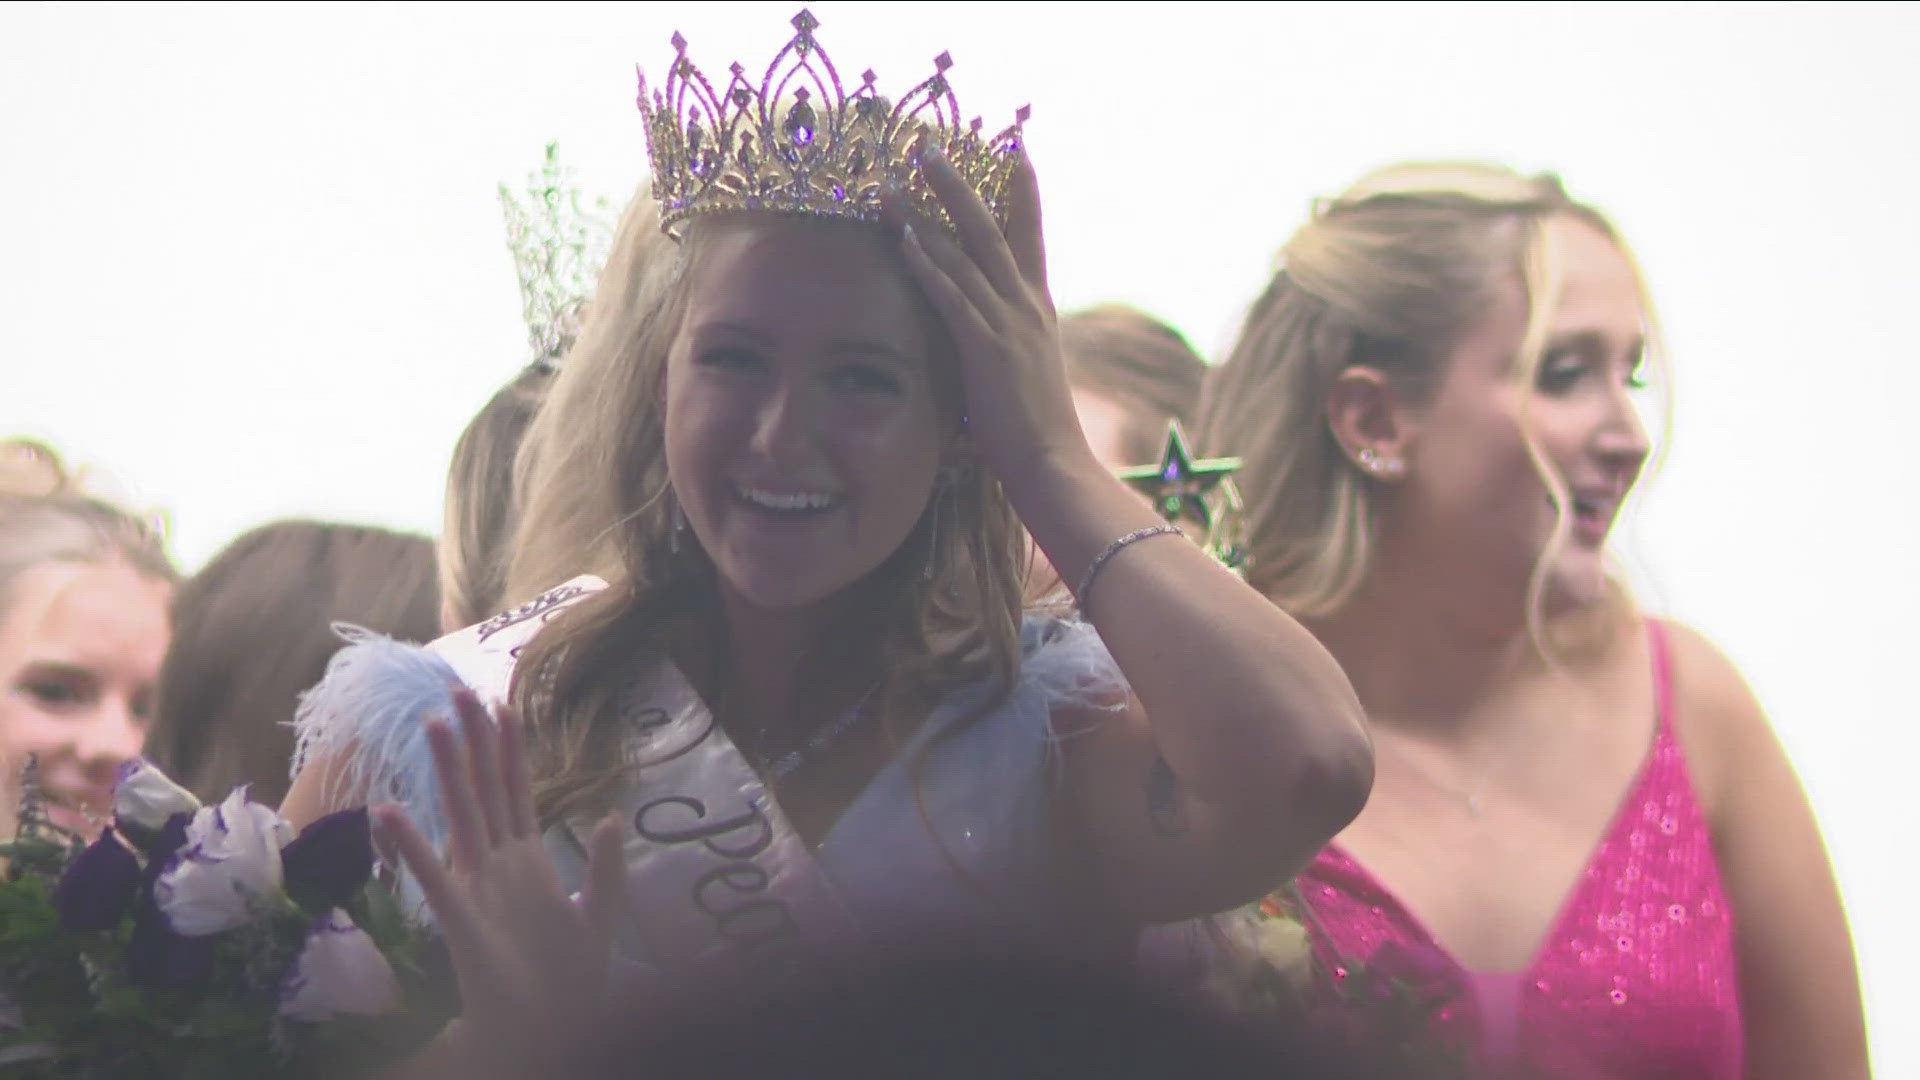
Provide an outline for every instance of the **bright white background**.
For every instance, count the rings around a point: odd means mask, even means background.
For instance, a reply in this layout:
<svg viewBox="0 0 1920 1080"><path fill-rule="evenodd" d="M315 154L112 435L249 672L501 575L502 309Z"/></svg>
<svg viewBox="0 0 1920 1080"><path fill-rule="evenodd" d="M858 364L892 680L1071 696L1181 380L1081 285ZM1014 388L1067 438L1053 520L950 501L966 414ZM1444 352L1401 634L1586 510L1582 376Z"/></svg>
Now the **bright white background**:
<svg viewBox="0 0 1920 1080"><path fill-rule="evenodd" d="M1396 157L1473 155L1562 172L1572 189L1611 211L1644 262L1669 330L1678 383L1671 453L1621 540L1648 601L1704 628L1741 664L1774 717L1822 817L1856 929L1880 1076L1920 1076L1914 854L1914 624L1915 296L1919 296L1920 16L1913 7L1839 5L872 5L820 2L821 36L850 82L869 64L897 92L949 48L962 105L995 123L1029 100L1060 304L1129 299L1168 317L1217 356L1309 201ZM329 516L434 531L451 441L490 391L519 367L526 346L494 185L521 181L553 138L588 190L623 201L645 166L632 92L635 61L663 71L677 27L703 67L762 63L785 38L797 1L706 6L10 7L0 11L0 433L37 433L173 518L178 555L193 567L241 530L279 515Z"/></svg>

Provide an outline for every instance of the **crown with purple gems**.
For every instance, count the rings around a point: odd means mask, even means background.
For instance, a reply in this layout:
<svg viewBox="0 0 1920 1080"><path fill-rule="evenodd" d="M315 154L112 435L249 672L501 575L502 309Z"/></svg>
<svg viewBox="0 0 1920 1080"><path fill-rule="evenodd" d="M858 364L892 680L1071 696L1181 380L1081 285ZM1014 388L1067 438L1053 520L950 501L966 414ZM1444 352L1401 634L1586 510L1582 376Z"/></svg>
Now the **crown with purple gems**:
<svg viewBox="0 0 1920 1080"><path fill-rule="evenodd" d="M1004 227L1006 191L1022 149L1021 129L1031 110L1021 106L1012 125L988 138L978 117L964 124L945 75L953 63L945 52L934 60L936 72L894 103L878 94L871 69L852 93L846 93L835 68L812 34L819 22L804 8L790 21L798 33L776 54L757 87L749 83L743 65L734 63L726 89L719 94L687 57L685 37L672 35L676 55L663 85L649 95L644 72L639 77L639 99L663 230L676 238L683 222L700 215L729 211L760 210L867 221L879 220L881 187L891 178L922 214L951 228L951 222L919 173L918 148L936 145Z"/></svg>

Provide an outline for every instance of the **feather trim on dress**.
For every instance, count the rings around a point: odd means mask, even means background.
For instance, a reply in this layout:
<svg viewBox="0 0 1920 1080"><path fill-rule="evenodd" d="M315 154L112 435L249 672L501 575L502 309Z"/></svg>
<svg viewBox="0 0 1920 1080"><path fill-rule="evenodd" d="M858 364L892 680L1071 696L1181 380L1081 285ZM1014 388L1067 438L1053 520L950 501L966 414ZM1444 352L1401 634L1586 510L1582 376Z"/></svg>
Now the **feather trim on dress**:
<svg viewBox="0 0 1920 1080"><path fill-rule="evenodd" d="M302 695L293 723L297 740L290 773L296 780L303 770L316 764L331 771L323 797L326 806L341 807L391 801L401 804L436 850L444 850L447 825L425 729L427 719L455 716L452 690L462 683L450 664L434 652L354 626L336 623L334 630L348 644L333 656L320 683Z"/></svg>

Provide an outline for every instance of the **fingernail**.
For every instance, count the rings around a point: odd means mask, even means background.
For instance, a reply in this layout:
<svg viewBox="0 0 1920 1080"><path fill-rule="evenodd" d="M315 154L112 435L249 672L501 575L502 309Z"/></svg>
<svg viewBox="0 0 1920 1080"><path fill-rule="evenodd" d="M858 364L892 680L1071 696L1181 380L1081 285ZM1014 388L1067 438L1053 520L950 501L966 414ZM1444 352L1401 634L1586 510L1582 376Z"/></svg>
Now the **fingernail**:
<svg viewBox="0 0 1920 1080"><path fill-rule="evenodd" d="M902 228L902 242L917 248L921 246L913 227L911 223L903 223Z"/></svg>

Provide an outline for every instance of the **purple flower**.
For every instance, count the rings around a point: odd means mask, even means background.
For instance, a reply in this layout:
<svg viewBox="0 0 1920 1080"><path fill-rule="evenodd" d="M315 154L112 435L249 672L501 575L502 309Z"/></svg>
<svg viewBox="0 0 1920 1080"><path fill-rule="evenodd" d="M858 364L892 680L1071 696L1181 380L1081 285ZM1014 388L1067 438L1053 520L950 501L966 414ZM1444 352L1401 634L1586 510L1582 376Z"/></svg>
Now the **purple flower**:
<svg viewBox="0 0 1920 1080"><path fill-rule="evenodd" d="M153 899L151 889L143 889L134 911L134 926L125 953L129 980L136 985L155 988L193 988L205 983L212 975L216 941L214 937L189 937L175 932Z"/></svg>
<svg viewBox="0 0 1920 1080"><path fill-rule="evenodd" d="M133 931L125 952L129 979L136 985L161 988L196 986L210 977L214 958L214 938L188 938L175 932L153 899L153 887L174 854L185 844L191 813L175 813L161 829L149 850L161 854L151 855L141 881L135 905Z"/></svg>
<svg viewBox="0 0 1920 1080"><path fill-rule="evenodd" d="M140 863L120 840L111 825L64 870L57 887L54 901L63 928L72 931L93 931L110 929L118 924L138 890L142 876Z"/></svg>
<svg viewBox="0 0 1920 1080"><path fill-rule="evenodd" d="M363 807L327 815L310 824L281 850L285 891L303 910L321 916L346 903L363 888L371 876L374 858L367 811Z"/></svg>
<svg viewBox="0 0 1920 1080"><path fill-rule="evenodd" d="M185 843L192 814L183 812L172 815L154 836L150 845L144 849L150 854L143 873L142 883L143 887L150 887L163 871L170 860Z"/></svg>
<svg viewBox="0 0 1920 1080"><path fill-rule="evenodd" d="M323 1021L342 1015L373 1015L394 1011L400 1006L400 989L388 962L372 939L357 927L343 910L335 909L312 924L301 953L282 985L279 1014L296 1020Z"/></svg>

